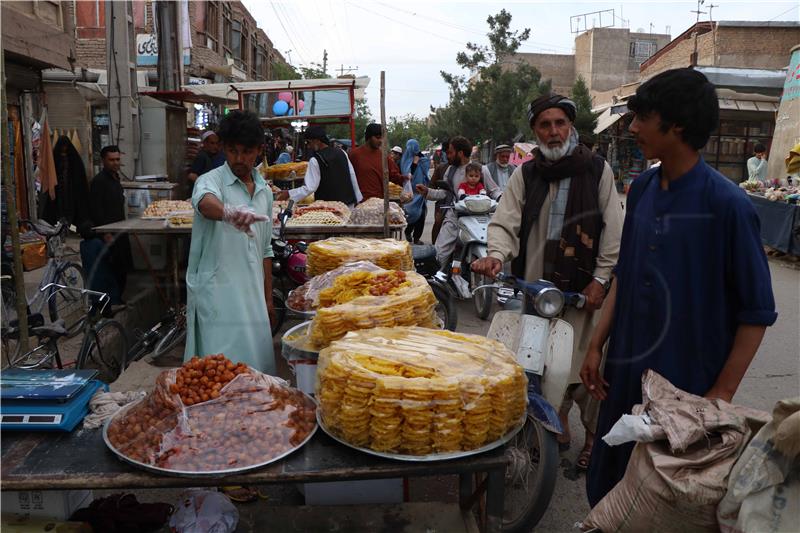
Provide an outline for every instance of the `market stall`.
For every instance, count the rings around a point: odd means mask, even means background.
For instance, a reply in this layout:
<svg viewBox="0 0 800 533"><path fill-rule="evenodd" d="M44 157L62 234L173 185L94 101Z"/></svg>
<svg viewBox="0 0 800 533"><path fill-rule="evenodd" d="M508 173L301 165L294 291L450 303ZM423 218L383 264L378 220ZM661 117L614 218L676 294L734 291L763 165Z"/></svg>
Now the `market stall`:
<svg viewBox="0 0 800 533"><path fill-rule="evenodd" d="M769 200L765 194L755 193L747 193L760 219L761 240L763 244L787 254L800 256L800 205L781 200Z"/></svg>

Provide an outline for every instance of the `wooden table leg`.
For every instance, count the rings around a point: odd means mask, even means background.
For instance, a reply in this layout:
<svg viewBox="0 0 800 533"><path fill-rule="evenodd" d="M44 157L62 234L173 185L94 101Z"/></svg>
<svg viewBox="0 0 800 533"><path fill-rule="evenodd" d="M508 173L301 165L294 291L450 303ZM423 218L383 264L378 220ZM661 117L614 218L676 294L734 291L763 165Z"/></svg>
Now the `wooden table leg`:
<svg viewBox="0 0 800 533"><path fill-rule="evenodd" d="M486 509L486 533L498 533L502 531L504 499L505 468L496 468L488 472L488 479L486 497L487 502Z"/></svg>

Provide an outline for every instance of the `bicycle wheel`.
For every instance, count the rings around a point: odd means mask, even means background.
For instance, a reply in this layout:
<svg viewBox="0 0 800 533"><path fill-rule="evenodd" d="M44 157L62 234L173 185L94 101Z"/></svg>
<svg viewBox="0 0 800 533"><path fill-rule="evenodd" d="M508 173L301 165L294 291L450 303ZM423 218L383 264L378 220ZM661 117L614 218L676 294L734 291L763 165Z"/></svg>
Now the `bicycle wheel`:
<svg viewBox="0 0 800 533"><path fill-rule="evenodd" d="M72 338L80 331L88 308L87 297L70 291L57 291L48 300L50 319L54 322L59 319L64 319L67 331L67 338ZM76 263L65 263L57 272L54 278L55 283L69 287L80 289L86 288L84 270Z"/></svg>
<svg viewBox="0 0 800 533"><path fill-rule="evenodd" d="M113 320L103 320L86 334L91 336L84 355L79 358L76 368L94 368L99 371L101 380L110 383L114 382L121 373L123 369L127 352L127 339L124 329L120 323ZM86 346L86 340L83 345Z"/></svg>
<svg viewBox="0 0 800 533"><path fill-rule="evenodd" d="M174 347L185 340L186 334L185 321L182 323L176 323L172 325L161 340L156 345L154 351L154 358L160 357L170 351Z"/></svg>

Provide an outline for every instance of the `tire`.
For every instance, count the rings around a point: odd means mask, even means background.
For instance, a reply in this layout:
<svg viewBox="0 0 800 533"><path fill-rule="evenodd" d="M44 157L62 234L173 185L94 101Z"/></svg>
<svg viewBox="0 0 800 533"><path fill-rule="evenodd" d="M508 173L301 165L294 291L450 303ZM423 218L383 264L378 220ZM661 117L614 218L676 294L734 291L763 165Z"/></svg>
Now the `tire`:
<svg viewBox="0 0 800 533"><path fill-rule="evenodd" d="M435 311L442 324L442 328L452 331L456 331L458 321L457 310L453 296L447 288L435 283L430 283L430 286L436 298L437 302L435 307Z"/></svg>
<svg viewBox="0 0 800 533"><path fill-rule="evenodd" d="M186 340L186 333L185 320L182 326L179 322L172 325L164 336L156 345L153 352L154 353L153 357L158 358L169 352L173 347Z"/></svg>
<svg viewBox="0 0 800 533"><path fill-rule="evenodd" d="M273 289L273 305L275 313L275 324L271 323L271 333L273 337L279 332L286 318L287 311L286 306L285 299L282 292L278 289Z"/></svg>
<svg viewBox="0 0 800 533"><path fill-rule="evenodd" d="M5 361L5 366L11 366L11 362L19 356L20 347L18 338L12 338L7 333L8 324L17 317L16 308L16 294L12 272L7 272L6 265L3 263L2 276L10 275L12 277L0 280L0 291L2 295L2 331L0 346L2 350L2 355Z"/></svg>
<svg viewBox="0 0 800 533"><path fill-rule="evenodd" d="M511 459L506 473L505 494L505 504L502 530L509 533L530 532L541 519L548 507L554 491L559 465L558 445L555 435L544 428L536 419L529 415L525 425L506 448L506 453ZM519 467L526 464L527 469Z"/></svg>
<svg viewBox="0 0 800 533"><path fill-rule="evenodd" d="M474 293L472 297L473 304L477 317L482 320L487 320L492 310L494 295L494 291L489 289L484 289ZM469 279L470 289L473 290L477 287L491 283L491 280L480 274L475 273L469 270ZM480 259L478 255L471 253L469 259L468 264L472 264L473 261Z"/></svg>
<svg viewBox="0 0 800 533"><path fill-rule="evenodd" d="M88 308L87 295L78 295L64 291L57 291L49 298L48 303L50 319L54 322L59 319L64 319L68 338L74 337L81 329ZM64 286L82 289L86 288L84 271L81 266L74 263L66 263L59 270L54 278L54 282Z"/></svg>
<svg viewBox="0 0 800 533"><path fill-rule="evenodd" d="M76 368L94 368L99 371L101 380L109 384L114 382L122 372L127 352L127 339L124 329L121 324L113 320L103 320L91 331L86 334L94 336L89 341L88 349L82 361L77 362Z"/></svg>

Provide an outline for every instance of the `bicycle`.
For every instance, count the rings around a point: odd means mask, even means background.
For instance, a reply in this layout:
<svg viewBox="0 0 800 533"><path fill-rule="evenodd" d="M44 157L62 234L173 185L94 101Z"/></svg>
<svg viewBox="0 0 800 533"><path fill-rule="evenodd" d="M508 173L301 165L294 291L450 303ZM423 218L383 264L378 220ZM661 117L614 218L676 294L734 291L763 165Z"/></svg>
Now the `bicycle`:
<svg viewBox="0 0 800 533"><path fill-rule="evenodd" d="M175 346L186 338L186 310L184 306L177 310L173 308L168 310L164 317L145 333L136 332L137 341L130 349L126 355L125 368L133 362L141 359L150 352L154 352L154 358L158 358L165 354Z"/></svg>
<svg viewBox="0 0 800 533"><path fill-rule="evenodd" d="M110 302L109 296L105 293L51 283L41 287L40 292L50 294L53 299L59 292L68 292L83 298L91 296L91 303L81 322L84 335L75 363L75 369L96 368L100 373L100 379L108 383L114 382L124 369L125 357L127 350L127 337L122 325L112 318L105 318L104 313ZM59 318L54 323L45 324L43 315L36 313L29 316L28 336L38 338L37 346L24 354L7 354L9 366L26 369L48 368L55 364L59 369L63 368L58 341L68 335L64 320ZM17 321L13 320L1 329L4 338L19 338L20 332Z"/></svg>
<svg viewBox="0 0 800 533"><path fill-rule="evenodd" d="M80 264L66 260L67 255L77 255L79 251L66 247L65 242L68 226L66 220L62 219L54 227L41 220L38 225L28 220L21 220L19 225L27 225L46 239L48 260L37 291L31 299L26 299L28 315L41 314L47 305L50 321L55 322L62 318L65 322L66 338L74 337L80 330L87 305L84 293L71 294L63 293L52 289L45 291L44 287L58 285L81 289L85 288L85 274ZM17 317L16 306L17 297L12 257L4 252L2 258L0 286L3 307L2 326L6 326ZM4 339L4 347L9 357L17 350L17 346L13 346Z"/></svg>

